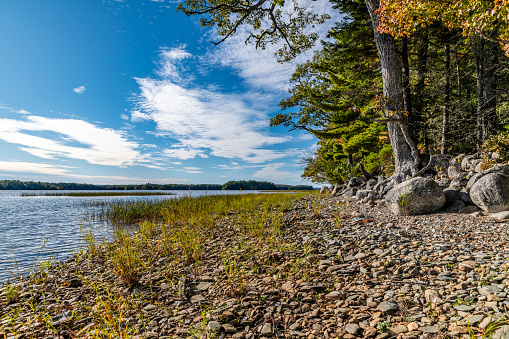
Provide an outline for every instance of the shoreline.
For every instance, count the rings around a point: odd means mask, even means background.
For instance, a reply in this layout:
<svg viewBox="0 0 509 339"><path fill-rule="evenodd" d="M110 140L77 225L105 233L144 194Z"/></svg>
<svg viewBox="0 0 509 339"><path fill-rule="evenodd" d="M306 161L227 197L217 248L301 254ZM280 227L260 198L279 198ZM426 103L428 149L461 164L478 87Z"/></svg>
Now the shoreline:
<svg viewBox="0 0 509 339"><path fill-rule="evenodd" d="M119 266L114 269L108 259L99 254L105 248L96 248L96 257L90 251L58 265L38 281L26 279L19 285L5 285L0 292L0 337L15 338L105 338L109 337L158 338L219 337L250 338L268 337L289 338L454 338L469 338L469 332L480 337L496 332L506 318L496 322L509 308L509 282L507 271L509 264L508 223L487 218L449 213L404 217L392 215L384 205L343 204L335 197L308 195L292 204L273 209L264 204L255 211L232 211L214 219L203 243L202 258L179 261L160 255L135 270L137 282L131 285L119 278ZM150 241L157 240L161 233L150 234ZM255 220L262 215L266 216L257 227Z"/></svg>

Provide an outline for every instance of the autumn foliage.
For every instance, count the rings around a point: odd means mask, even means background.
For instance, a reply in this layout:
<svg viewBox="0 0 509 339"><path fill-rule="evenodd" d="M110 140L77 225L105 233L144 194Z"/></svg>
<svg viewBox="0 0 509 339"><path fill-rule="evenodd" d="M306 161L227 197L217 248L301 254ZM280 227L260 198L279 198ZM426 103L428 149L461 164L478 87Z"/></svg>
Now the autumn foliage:
<svg viewBox="0 0 509 339"><path fill-rule="evenodd" d="M409 36L421 27L424 27L438 21L442 22L445 26L451 29L461 29L464 35L478 34L489 40L495 41L503 45L504 50L509 57L509 0L497 0L493 1L479 0L395 0L381 0L377 13L379 22L378 30L384 33L388 33L396 37L403 36Z"/></svg>

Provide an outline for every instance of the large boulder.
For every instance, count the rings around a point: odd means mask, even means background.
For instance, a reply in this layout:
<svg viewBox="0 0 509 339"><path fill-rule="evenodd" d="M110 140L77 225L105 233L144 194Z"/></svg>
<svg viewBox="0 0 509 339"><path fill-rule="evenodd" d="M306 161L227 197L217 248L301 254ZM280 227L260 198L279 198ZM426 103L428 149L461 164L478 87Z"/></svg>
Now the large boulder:
<svg viewBox="0 0 509 339"><path fill-rule="evenodd" d="M446 199L442 190L438 184L432 179L422 177L418 177L400 183L388 192L385 198L391 211L397 215L410 215L423 214L435 212L441 209L445 203Z"/></svg>
<svg viewBox="0 0 509 339"><path fill-rule="evenodd" d="M484 172L472 186L470 190L470 197L475 204L486 212L493 213L509 210L509 165L503 165L501 166L496 166Z"/></svg>

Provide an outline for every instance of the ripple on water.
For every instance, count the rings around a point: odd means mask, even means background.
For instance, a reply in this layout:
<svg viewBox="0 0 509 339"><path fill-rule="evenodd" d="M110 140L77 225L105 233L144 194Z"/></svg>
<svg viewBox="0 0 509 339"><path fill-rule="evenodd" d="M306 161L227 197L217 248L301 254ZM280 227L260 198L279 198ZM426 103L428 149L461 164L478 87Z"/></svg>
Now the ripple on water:
<svg viewBox="0 0 509 339"><path fill-rule="evenodd" d="M22 197L21 194L32 191L0 191L0 282L21 274L26 274L35 263L50 259L57 254L59 259L71 257L73 249L79 247L82 231L92 229L97 236L108 239L111 229L111 225L86 217L104 207L94 206L93 202L104 201L143 200L149 199L154 200L170 199L180 196L188 195L189 191L171 191L175 196L159 196L141 197L131 196L109 197L76 197L54 196L36 196ZM197 197L205 195L251 193L256 193L256 191L192 191L192 196ZM88 202L93 204L83 204Z"/></svg>

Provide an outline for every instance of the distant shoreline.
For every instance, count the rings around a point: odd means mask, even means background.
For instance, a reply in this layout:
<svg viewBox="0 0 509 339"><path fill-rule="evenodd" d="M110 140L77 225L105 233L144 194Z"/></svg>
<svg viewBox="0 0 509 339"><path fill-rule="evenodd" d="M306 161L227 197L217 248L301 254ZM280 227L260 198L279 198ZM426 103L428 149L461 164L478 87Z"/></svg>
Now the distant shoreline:
<svg viewBox="0 0 509 339"><path fill-rule="evenodd" d="M248 181L230 181L224 184L155 184L151 183L141 184L98 185L94 184L72 183L57 183L29 181L11 180L0 180L0 190L32 190L36 191L47 190L81 190L85 191L102 190L122 191L143 190L159 191L180 190L269 190L273 191L294 190L315 190L311 185L294 185L276 184L265 181L256 181L252 180Z"/></svg>

